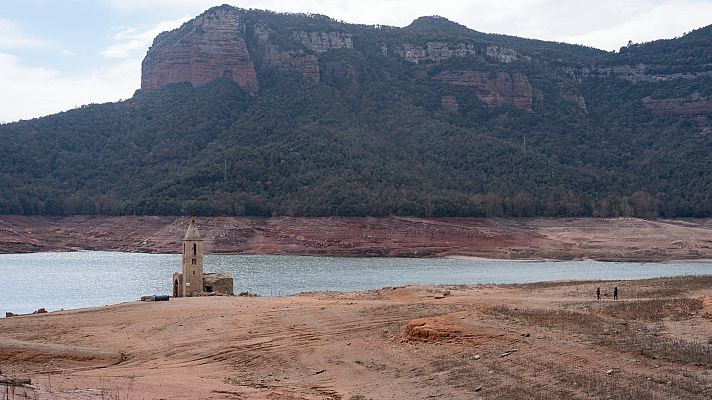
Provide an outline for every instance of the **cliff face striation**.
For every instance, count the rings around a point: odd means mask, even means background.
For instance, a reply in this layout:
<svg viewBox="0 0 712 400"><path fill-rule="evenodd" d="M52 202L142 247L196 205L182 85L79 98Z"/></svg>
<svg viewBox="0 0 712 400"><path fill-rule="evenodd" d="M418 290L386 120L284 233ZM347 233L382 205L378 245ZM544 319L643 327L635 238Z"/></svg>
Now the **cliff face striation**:
<svg viewBox="0 0 712 400"><path fill-rule="evenodd" d="M307 80L316 83L320 83L320 67L317 55L336 49L353 49L351 35L335 31L316 31L294 30L288 33L277 31L248 11L228 6L221 6L209 10L174 31L162 33L155 39L142 64L142 90L152 90L174 83L190 83L195 87L204 85L215 79L224 78L233 80L248 92L256 92L260 86L257 69L274 68L284 71L296 71Z"/></svg>
<svg viewBox="0 0 712 400"><path fill-rule="evenodd" d="M625 62L619 60L637 53L647 54L648 48L635 45L622 49L619 58L592 50L564 48L566 45L550 45L536 41L482 34L439 17L424 17L405 28L353 25L344 24L325 17L306 14L283 15L255 10L245 10L225 5L210 9L176 30L159 34L144 59L142 73L142 90L153 90L167 85L186 82L197 88L219 78L231 79L247 92L255 93L274 70L284 73L295 73L313 84L341 82L356 84L364 71L347 58L355 56L379 61L404 61L416 77L428 76L456 88L467 88L470 94L445 93L444 107L451 112L458 109L453 99L466 100L462 96L472 96L489 109L505 106L532 113L536 107L545 108L558 101L572 105L586 115L589 111L589 105L581 85L588 81L621 79L635 83L651 83L712 77L709 60L678 60L671 66L666 66L655 59L656 64ZM643 101L646 108L655 111L676 109L663 112L702 120L706 109L700 100L658 101L647 96ZM697 33L691 37L704 46L706 36ZM666 45L655 42L652 47ZM568 61L560 52L571 57Z"/></svg>
<svg viewBox="0 0 712 400"><path fill-rule="evenodd" d="M153 90L166 85L185 82L197 87L219 78L232 79L248 92L255 92L261 87L258 71L272 68L282 71L295 71L308 81L319 84L323 74L353 83L358 80L358 69L350 63L330 60L320 64L320 56L332 50L363 50L354 44L354 34L336 30L317 30L289 29L271 24L245 10L222 5L209 10L176 30L159 35L145 57L142 70L142 90ZM456 59L480 58L496 64L530 63L534 59L507 46L485 45L463 42L428 42L422 46L398 41L394 43L381 43L378 56L395 56L414 64L428 63L430 67ZM488 107L511 106L532 113L532 87L526 75L520 72L495 72L482 70L445 71L436 78L452 85L466 87ZM445 106L451 110L457 109L456 102L448 100ZM575 98L574 102L582 103L583 99Z"/></svg>
<svg viewBox="0 0 712 400"><path fill-rule="evenodd" d="M484 72L467 70L467 71L442 72L437 78L452 85L465 87L472 90L487 106L492 107L507 105L529 112L532 112L532 88L527 78L524 74L518 73L510 74L506 72L499 72L495 74L491 74Z"/></svg>
<svg viewBox="0 0 712 400"><path fill-rule="evenodd" d="M252 91L257 90L259 86L254 65L244 40L245 26L240 13L228 8L217 8L183 25L179 30L160 34L155 40L142 64L142 89L156 89L168 84L188 82L195 86L201 86L217 78L225 78L232 79L246 89Z"/></svg>
<svg viewBox="0 0 712 400"><path fill-rule="evenodd" d="M276 68L282 70L294 70L300 73L306 79L315 83L320 83L320 73L317 56L313 54L306 54L301 50L284 50L271 41L269 26L262 24L257 24L254 28L254 35L257 41L257 46L259 50L263 55L261 62L264 66Z"/></svg>

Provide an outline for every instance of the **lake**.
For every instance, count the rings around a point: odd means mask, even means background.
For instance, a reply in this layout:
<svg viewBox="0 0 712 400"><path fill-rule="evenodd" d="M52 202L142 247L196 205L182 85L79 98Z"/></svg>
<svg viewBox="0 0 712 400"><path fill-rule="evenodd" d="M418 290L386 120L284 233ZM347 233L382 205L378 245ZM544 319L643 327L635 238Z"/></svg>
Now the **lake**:
<svg viewBox="0 0 712 400"><path fill-rule="evenodd" d="M711 264L690 263L668 264L614 263L587 261L540 262L455 259L351 258L251 255L205 255L205 272L230 272L235 279L235 293L246 291L265 296L282 296L307 291L356 291L411 284L524 283L551 280L638 279L664 276L712 274ZM50 311L56 310L98 306L138 300L141 295L158 294L171 294L171 273L181 270L181 259L179 254L150 254L85 251L81 252L14 254L0 255L0 316L4 316L4 311L27 313L42 307Z"/></svg>

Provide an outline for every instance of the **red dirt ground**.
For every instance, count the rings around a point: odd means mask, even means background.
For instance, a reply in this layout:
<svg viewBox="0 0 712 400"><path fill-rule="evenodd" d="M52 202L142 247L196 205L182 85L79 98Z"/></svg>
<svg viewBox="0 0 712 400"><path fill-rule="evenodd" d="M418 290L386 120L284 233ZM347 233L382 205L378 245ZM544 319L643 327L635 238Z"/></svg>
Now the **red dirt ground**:
<svg viewBox="0 0 712 400"><path fill-rule="evenodd" d="M612 219L543 219L409 218L293 218L289 217L261 218L214 217L197 219L209 251L215 253L344 256L430 257L465 256L510 259L572 259L587 258L604 260L641 261L691 260L712 258L712 220L646 220L626 218ZM188 222L187 217L89 217L0 216L0 253L85 250L105 250L158 253L177 253Z"/></svg>
<svg viewBox="0 0 712 400"><path fill-rule="evenodd" d="M0 319L0 368L6 377L32 379L33 386L18 385L11 390L15 399L259 399L263 400L362 399L700 399L712 397L712 320L708 319L711 276L616 282L560 282L502 286L422 286L384 289L360 293L311 293L282 298L211 297L174 299L158 303L129 303L99 308ZM595 290L599 285L607 294L614 285L620 288L621 301L595 300Z"/></svg>

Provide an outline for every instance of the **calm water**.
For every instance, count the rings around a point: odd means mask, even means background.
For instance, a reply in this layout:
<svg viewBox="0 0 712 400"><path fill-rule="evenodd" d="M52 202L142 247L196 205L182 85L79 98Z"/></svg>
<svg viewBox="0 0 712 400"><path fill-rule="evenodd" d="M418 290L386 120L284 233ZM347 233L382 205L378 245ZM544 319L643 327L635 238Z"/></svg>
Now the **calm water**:
<svg viewBox="0 0 712 400"><path fill-rule="evenodd" d="M262 295L273 296L287 295L305 291L356 291L409 284L523 283L547 280L610 279L633 279L664 276L702 274L712 274L712 264L666 264L606 263L590 261L555 262L521 262L444 259L348 258L268 256L206 255L205 272L230 272L235 280L235 292L248 291ZM180 269L180 256L108 252L74 252L70 253L43 253L0 255L0 316L4 316L4 311L27 313L42 307L51 310L98 306L136 300L143 294L171 294L171 274Z"/></svg>

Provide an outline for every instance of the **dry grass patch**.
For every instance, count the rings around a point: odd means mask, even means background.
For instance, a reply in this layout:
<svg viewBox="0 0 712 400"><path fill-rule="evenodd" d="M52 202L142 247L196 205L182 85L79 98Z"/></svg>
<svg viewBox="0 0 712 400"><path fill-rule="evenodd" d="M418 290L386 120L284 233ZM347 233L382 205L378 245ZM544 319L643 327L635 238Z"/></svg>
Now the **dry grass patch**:
<svg viewBox="0 0 712 400"><path fill-rule="evenodd" d="M493 307L487 310L489 314L499 318L512 319L534 325L549 328L559 328L576 333L587 334L604 334L607 328L612 328L613 324L604 318L590 312L581 312L562 309L524 309L512 308L505 306Z"/></svg>
<svg viewBox="0 0 712 400"><path fill-rule="evenodd" d="M712 383L712 379L699 372L661 371L649 375L617 370L609 375L602 369L592 369L587 366L573 366L565 360L548 359L544 362L523 356L504 359L485 353L482 359L475 361L472 355L464 354L459 357L452 355L432 362L428 371L423 371L423 376L429 376L428 381L460 389L469 394L468 398L505 399L647 399L656 400L679 399L700 399L709 394Z"/></svg>
<svg viewBox="0 0 712 400"><path fill-rule="evenodd" d="M514 309L507 307L496 307L489 310L490 314L498 318L513 319L527 324L554 329L568 333L574 333L583 335L594 344L610 347L622 352L637 353L652 358L658 358L683 364L712 367L712 344L694 341L685 341L669 337L662 333L660 326L637 322L633 320L614 319L596 314L591 311L581 312L558 309Z"/></svg>
<svg viewBox="0 0 712 400"><path fill-rule="evenodd" d="M700 276L687 276L664 278L658 278L638 281L639 287L630 289L629 296L639 298L666 298L680 296L688 292L707 289L712 290L712 275L702 275Z"/></svg>
<svg viewBox="0 0 712 400"><path fill-rule="evenodd" d="M682 298L675 298L673 299L664 299L642 300L611 302L602 305L598 305L593 309L598 313L615 318L625 320L647 321L651 322L660 321L664 319L683 320L691 318L694 314L702 309L702 302L700 299Z"/></svg>
<svg viewBox="0 0 712 400"><path fill-rule="evenodd" d="M573 369L567 365L546 363L537 365L538 373L553 379L542 382L530 381L509 369L495 366L493 369L499 374L506 374L520 379L523 384L515 386L498 387L494 390L486 392L488 399L550 399L554 398L569 399L611 399L636 400L641 399L658 400L677 399L694 400L704 398L709 392L710 379L698 374L683 373L666 376L646 376L628 372L618 371L610 375L603 372L584 369Z"/></svg>

